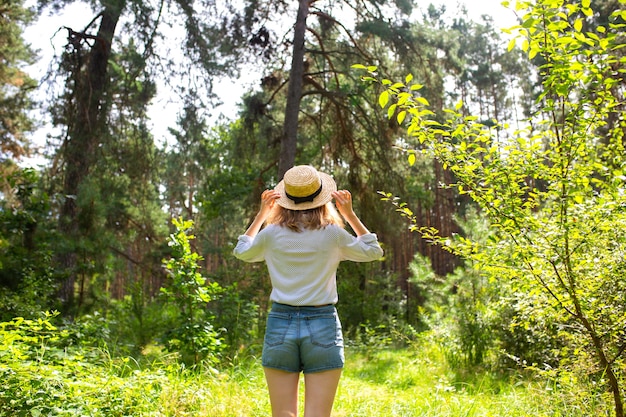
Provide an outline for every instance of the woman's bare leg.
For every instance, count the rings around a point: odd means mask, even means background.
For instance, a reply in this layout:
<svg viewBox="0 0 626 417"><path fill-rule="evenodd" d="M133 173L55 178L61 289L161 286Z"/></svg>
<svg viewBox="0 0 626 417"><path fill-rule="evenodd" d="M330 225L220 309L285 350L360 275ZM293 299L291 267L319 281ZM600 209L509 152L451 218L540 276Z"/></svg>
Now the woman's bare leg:
<svg viewBox="0 0 626 417"><path fill-rule="evenodd" d="M287 372L270 368L264 368L265 375L269 392L272 411L272 417L297 417L298 413L298 399L299 373Z"/></svg>
<svg viewBox="0 0 626 417"><path fill-rule="evenodd" d="M330 417L342 370L338 369L315 373L305 374L305 406L304 417Z"/></svg>

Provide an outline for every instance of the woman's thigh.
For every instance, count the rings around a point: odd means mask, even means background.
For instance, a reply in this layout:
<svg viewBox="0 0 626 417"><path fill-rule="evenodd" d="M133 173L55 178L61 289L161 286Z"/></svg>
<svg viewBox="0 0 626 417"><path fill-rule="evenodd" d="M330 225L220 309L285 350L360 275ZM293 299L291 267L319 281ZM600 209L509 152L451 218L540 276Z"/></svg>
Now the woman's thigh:
<svg viewBox="0 0 626 417"><path fill-rule="evenodd" d="M268 368L264 368L264 370L269 392L272 411L272 417L297 417L298 405L298 397L299 373L287 372L275 369Z"/></svg>
<svg viewBox="0 0 626 417"><path fill-rule="evenodd" d="M337 369L322 372L305 374L305 406L304 417L330 417L338 385L342 371L341 369Z"/></svg>

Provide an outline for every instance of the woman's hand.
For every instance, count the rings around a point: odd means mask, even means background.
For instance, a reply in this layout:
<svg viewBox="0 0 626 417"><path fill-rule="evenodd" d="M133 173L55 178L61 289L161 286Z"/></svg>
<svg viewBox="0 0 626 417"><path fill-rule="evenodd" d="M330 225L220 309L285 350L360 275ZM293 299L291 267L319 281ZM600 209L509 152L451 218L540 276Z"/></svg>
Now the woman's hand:
<svg viewBox="0 0 626 417"><path fill-rule="evenodd" d="M352 198L351 193L347 190L339 190L332 193L332 195L335 199L335 204L338 210L342 216L346 219L354 214L352 204Z"/></svg>
<svg viewBox="0 0 626 417"><path fill-rule="evenodd" d="M261 228L263 224L273 209L277 199L280 198L280 194L274 190L265 190L261 196L261 203L259 211L251 224L246 231L245 234L251 237L255 237Z"/></svg>
<svg viewBox="0 0 626 417"><path fill-rule="evenodd" d="M274 207L276 200L281 197L278 192L274 190L265 190L261 196L261 205L259 211L259 216L263 217L264 221L271 212Z"/></svg>
<svg viewBox="0 0 626 417"><path fill-rule="evenodd" d="M369 231L354 212L352 204L352 197L350 192L346 190L339 190L332 193L332 195L335 199L335 204L339 212L350 225L356 234L359 236L369 233Z"/></svg>

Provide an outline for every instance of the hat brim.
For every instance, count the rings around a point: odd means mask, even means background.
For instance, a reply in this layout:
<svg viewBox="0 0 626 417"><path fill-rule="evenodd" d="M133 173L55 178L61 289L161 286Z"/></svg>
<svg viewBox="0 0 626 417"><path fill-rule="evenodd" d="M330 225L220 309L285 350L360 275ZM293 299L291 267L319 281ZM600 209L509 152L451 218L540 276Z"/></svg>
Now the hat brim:
<svg viewBox="0 0 626 417"><path fill-rule="evenodd" d="M316 208L324 205L332 200L332 193L337 190L336 182L334 180L331 176L322 172L318 172L322 183L322 189L319 195L316 196L312 202L304 202L296 204L294 201L287 197L284 186L284 180L281 180L274 189L280 194L280 198L276 200L276 203L282 207L292 210L307 210Z"/></svg>

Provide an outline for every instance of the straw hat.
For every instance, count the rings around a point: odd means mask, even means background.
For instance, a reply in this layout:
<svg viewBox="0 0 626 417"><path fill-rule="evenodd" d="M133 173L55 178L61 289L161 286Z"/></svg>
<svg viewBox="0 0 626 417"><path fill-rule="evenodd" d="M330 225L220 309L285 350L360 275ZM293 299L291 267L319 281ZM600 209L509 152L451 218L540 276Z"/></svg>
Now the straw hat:
<svg viewBox="0 0 626 417"><path fill-rule="evenodd" d="M286 172L283 179L274 189L280 193L280 198L275 202L286 209L295 210L306 210L316 208L324 205L332 200L332 192L336 191L337 187L335 181L330 175L317 171L314 167L307 165L301 165L293 167Z"/></svg>

